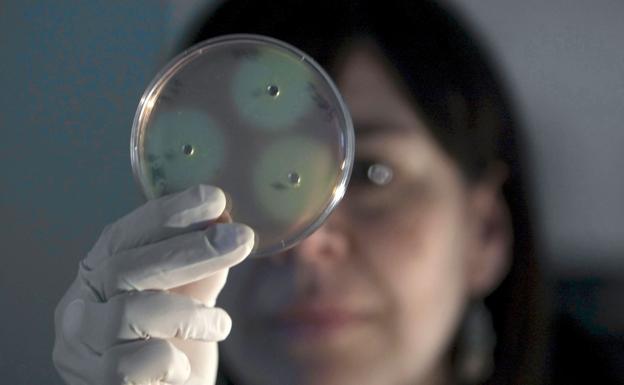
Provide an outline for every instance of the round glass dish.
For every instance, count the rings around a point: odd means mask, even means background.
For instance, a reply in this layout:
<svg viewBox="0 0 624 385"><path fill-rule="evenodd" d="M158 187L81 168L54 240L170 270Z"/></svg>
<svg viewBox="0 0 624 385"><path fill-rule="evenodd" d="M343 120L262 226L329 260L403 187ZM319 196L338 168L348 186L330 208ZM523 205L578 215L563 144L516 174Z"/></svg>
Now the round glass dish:
<svg viewBox="0 0 624 385"><path fill-rule="evenodd" d="M240 34L217 37L198 44L183 52L168 63L148 86L142 97L134 119L131 137L131 162L135 178L146 198L150 199L183 190L197 184L210 184L223 189L228 197L229 213L234 221L247 224L256 231L257 241L253 256L262 256L280 253L310 234L320 226L344 195L353 164L354 138L352 122L346 106L331 79L315 61L293 46L270 37Z"/></svg>

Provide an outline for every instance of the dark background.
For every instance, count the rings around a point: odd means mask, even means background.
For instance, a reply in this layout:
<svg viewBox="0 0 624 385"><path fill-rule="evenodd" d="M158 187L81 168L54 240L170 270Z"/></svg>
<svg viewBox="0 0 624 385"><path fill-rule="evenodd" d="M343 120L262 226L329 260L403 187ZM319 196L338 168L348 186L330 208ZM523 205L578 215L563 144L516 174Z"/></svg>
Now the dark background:
<svg viewBox="0 0 624 385"><path fill-rule="evenodd" d="M129 157L130 128L138 100L148 82L172 54L177 53L186 30L214 5L214 1L183 0L177 1L32 1L6 0L0 3L0 130L0 223L0 382L15 384L62 384L51 363L54 307L76 274L77 264L98 236L102 227L142 203L131 173ZM456 5L476 27L497 58L512 89L528 132L532 183L537 202L539 231L542 235L541 256L550 273L558 313L565 319L566 358L574 361L577 354L595 352L593 358L614 367L624 367L621 342L624 335L624 271L623 267L624 241L624 149L624 2L617 0L443 0Z"/></svg>

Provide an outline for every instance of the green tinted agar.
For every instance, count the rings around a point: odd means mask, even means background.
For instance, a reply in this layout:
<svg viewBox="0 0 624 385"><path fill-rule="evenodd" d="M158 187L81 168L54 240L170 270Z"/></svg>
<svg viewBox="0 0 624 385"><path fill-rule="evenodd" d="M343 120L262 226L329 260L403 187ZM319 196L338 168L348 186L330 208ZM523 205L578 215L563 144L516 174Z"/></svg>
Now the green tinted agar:
<svg viewBox="0 0 624 385"><path fill-rule="evenodd" d="M200 43L176 57L156 76L143 95L133 122L131 142L131 159L135 177L146 198L151 199L183 190L197 184L215 185L224 190L229 200L230 213L234 221L248 224L257 234L257 243L253 256L277 254L292 246L320 226L343 196L352 166L354 149L353 129L349 114L335 86L325 72L308 56L284 42L258 35L228 35Z"/></svg>

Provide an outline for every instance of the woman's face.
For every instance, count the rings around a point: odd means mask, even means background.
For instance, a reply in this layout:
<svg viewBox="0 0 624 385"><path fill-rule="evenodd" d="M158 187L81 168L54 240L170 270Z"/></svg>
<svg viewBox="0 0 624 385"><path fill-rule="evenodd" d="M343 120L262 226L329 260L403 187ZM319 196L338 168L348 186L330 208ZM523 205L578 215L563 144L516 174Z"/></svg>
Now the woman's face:
<svg viewBox="0 0 624 385"><path fill-rule="evenodd" d="M220 305L229 312L233 320L232 334L222 345L222 359L230 377L245 384L403 384L432 383L444 377L446 354L456 331L468 298L495 281L478 272L481 254L490 252L481 234L484 212L488 212L486 194L465 184L457 167L433 141L417 112L404 96L382 60L371 46L362 44L352 47L346 54L335 79L353 117L356 134L356 167L365 171L354 173L345 197L323 226L293 249L268 259L252 259L231 270L228 282L220 298ZM390 182L382 186L372 183L366 176L366 167L379 163L394 171Z"/></svg>

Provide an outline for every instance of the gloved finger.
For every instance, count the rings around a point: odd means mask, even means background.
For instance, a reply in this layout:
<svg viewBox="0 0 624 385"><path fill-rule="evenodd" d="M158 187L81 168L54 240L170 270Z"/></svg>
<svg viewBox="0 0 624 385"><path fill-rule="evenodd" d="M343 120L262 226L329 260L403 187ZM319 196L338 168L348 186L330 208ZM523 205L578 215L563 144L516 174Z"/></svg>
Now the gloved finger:
<svg viewBox="0 0 624 385"><path fill-rule="evenodd" d="M205 305L210 307L214 307L219 294L225 285L229 273L229 269L223 269L213 274L206 278L181 286L176 287L169 289L170 292L174 292L180 294L189 296L199 301Z"/></svg>
<svg viewBox="0 0 624 385"><path fill-rule="evenodd" d="M226 207L226 197L222 190L214 186L198 185L181 192L151 200L105 228L95 245L86 258L85 262L89 267L94 267L108 257L121 251L138 247L165 239L190 231L199 229L220 216Z"/></svg>
<svg viewBox="0 0 624 385"><path fill-rule="evenodd" d="M205 230L181 235L170 239L131 250L123 251L107 259L92 270L82 263L79 272L84 283L93 290L102 301L122 292L154 289L155 290L165 290L190 283L207 277L220 270L228 268L242 261L252 250L254 242L254 232L248 226L237 223L216 224Z"/></svg>
<svg viewBox="0 0 624 385"><path fill-rule="evenodd" d="M164 383L175 385L184 384L191 375L191 367L187 356L168 341L157 339L142 341L136 341L115 346L105 352L102 358L101 372L99 377L105 385L148 385Z"/></svg>
<svg viewBox="0 0 624 385"><path fill-rule="evenodd" d="M100 353L104 352L112 346L125 342L141 339L154 338L164 339L175 338L217 342L226 338L231 328L231 320L229 316L223 309L206 306L199 301L187 296L164 291L145 291L128 293L113 297L110 301L102 303L86 301L81 324L80 339L94 351Z"/></svg>

